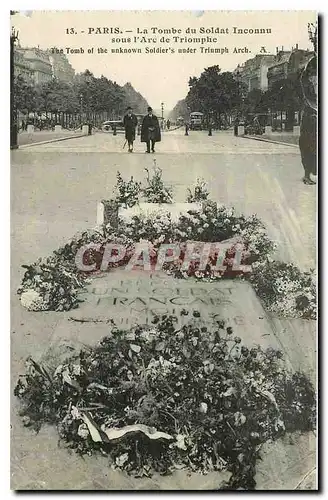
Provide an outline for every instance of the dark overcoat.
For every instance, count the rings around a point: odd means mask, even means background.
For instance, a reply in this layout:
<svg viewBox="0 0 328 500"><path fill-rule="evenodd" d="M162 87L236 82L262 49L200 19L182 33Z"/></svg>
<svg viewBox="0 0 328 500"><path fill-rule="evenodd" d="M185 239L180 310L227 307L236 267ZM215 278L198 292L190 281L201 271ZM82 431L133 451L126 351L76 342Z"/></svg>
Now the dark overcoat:
<svg viewBox="0 0 328 500"><path fill-rule="evenodd" d="M156 142L160 142L161 140L161 133L158 118L154 115L150 116L146 115L143 119L141 130L141 142L146 142L150 140L154 140Z"/></svg>
<svg viewBox="0 0 328 500"><path fill-rule="evenodd" d="M124 117L123 122L125 130L125 137L128 142L133 142L135 139L135 132L138 122L137 117L133 114L132 113L130 117L127 113Z"/></svg>
<svg viewBox="0 0 328 500"><path fill-rule="evenodd" d="M301 84L305 106L303 110L301 119L299 144L303 166L306 174L311 174L316 175L317 171L317 92L311 80L311 77L317 77L317 58L315 56L310 59L302 73L301 78Z"/></svg>
<svg viewBox="0 0 328 500"><path fill-rule="evenodd" d="M311 174L316 175L317 171L317 114L315 110L309 106L306 106L303 112L301 121L300 132L299 144L302 162L304 169L306 174Z"/></svg>

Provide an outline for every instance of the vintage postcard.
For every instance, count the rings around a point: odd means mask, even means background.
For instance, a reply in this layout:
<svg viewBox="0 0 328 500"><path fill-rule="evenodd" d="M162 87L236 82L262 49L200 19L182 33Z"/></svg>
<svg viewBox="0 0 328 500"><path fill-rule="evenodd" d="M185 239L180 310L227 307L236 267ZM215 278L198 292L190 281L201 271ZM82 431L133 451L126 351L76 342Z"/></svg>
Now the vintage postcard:
<svg viewBox="0 0 328 500"><path fill-rule="evenodd" d="M175 490L179 491L260 490L264 491L317 490L317 113L318 15L310 11L37 11L10 11L11 133L11 489L15 490Z"/></svg>

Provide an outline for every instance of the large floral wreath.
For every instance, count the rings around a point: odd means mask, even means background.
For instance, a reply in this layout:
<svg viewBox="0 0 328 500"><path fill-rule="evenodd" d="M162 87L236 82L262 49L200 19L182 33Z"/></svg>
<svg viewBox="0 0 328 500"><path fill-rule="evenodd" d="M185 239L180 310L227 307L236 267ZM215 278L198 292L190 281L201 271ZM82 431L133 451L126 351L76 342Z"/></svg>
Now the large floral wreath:
<svg viewBox="0 0 328 500"><path fill-rule="evenodd" d="M277 315L310 319L316 319L316 284L314 271L302 272L294 265L273 260L271 256L276 246L269 238L262 222L256 215L248 216L237 214L233 208L218 205L208 199L208 193L205 183L199 180L193 190L188 190L187 202L202 202L201 209L181 215L178 220L172 220L170 213L162 208L162 203L172 203L172 194L170 188L165 187L161 178L161 171L157 168L153 177L147 177L148 185L144 188L132 178L126 183L118 172L117 193L115 198L103 202L105 207L105 223L101 226L74 236L67 244L55 251L47 258L28 266L18 291L22 303L27 309L36 311L45 310L63 311L78 307L80 291L93 274L100 271L105 249L109 243L123 245L127 251L121 261L115 264L109 264L108 268L126 265L140 242L147 243L150 253L151 265L155 264L160 245L174 242L179 244L180 254L176 260L164 265L165 271L178 278L191 278L208 281L221 280L227 278L248 279L252 284L267 310L271 311ZM187 269L181 268L189 242L216 243L224 242L227 246L220 270L215 267L218 257L218 251L214 249L209 255L208 265L200 270L198 261L192 261ZM150 214L135 215L127 221L118 215L119 207L131 207L139 203L142 193L145 200L158 201L158 210ZM91 244L99 244L83 254L83 265L93 264L92 271L80 270L76 264L76 256L79 249ZM241 265L249 271L234 270L235 257L242 244Z"/></svg>

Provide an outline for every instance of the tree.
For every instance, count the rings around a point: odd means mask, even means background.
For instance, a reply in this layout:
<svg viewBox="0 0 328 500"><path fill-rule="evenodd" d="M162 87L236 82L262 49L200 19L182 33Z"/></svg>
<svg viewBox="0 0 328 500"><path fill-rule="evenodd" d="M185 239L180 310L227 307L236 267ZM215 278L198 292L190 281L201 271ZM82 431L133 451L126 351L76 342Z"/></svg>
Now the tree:
<svg viewBox="0 0 328 500"><path fill-rule="evenodd" d="M190 110L188 108L187 104L186 99L181 99L183 100L179 100L171 112L169 116L171 120L176 121L178 117L183 117L186 122L189 118L189 114Z"/></svg>
<svg viewBox="0 0 328 500"><path fill-rule="evenodd" d="M199 78L195 77L191 77L189 81L189 91L185 101L192 111L200 111L208 116L210 112L214 114L215 121L220 121L221 114L229 114L235 107L240 106L241 98L240 85L231 72L225 72L221 73L220 66L216 65L205 69Z"/></svg>
<svg viewBox="0 0 328 500"><path fill-rule="evenodd" d="M37 94L35 89L32 85L28 84L22 76L20 75L14 77L13 87L14 97L15 106L17 110L22 112L22 113L26 114L31 111L35 111L37 106Z"/></svg>
<svg viewBox="0 0 328 500"><path fill-rule="evenodd" d="M123 87L112 81L103 75L99 78L95 77L89 70L85 70L84 72L76 75L71 83L64 82L55 78L41 84L35 85L29 85L22 76L15 77L14 86L14 96L16 108L25 113L30 111L55 114L55 119L63 124L66 119L67 122L67 115L76 114L81 112L81 99L82 97L83 113L84 117L89 111L89 118L98 122L105 119L104 114L113 116L122 114L127 106L131 105L135 106L135 111L144 112L148 105L147 101L133 88L131 84L127 84Z"/></svg>
<svg viewBox="0 0 328 500"><path fill-rule="evenodd" d="M266 93L261 91L260 89L252 89L247 95L244 102L244 109L245 113L266 113L268 110L268 101Z"/></svg>
<svg viewBox="0 0 328 500"><path fill-rule="evenodd" d="M290 77L279 81L276 81L270 89L266 93L266 101L271 111L277 112L286 112L286 130L292 129L294 121L295 111L300 111L302 106L302 93L299 78L290 78Z"/></svg>
<svg viewBox="0 0 328 500"><path fill-rule="evenodd" d="M302 93L300 85L299 79L286 78L286 79L281 80L274 82L273 86L266 92L265 98L268 105L273 111L283 111L290 108L294 110L301 110L301 99Z"/></svg>

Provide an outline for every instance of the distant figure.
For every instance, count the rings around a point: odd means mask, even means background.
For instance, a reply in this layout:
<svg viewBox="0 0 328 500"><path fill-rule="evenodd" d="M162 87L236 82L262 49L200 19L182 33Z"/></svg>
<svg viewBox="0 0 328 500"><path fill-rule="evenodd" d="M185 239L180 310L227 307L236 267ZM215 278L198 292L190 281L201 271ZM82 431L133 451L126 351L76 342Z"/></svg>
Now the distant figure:
<svg viewBox="0 0 328 500"><path fill-rule="evenodd" d="M236 117L234 121L234 135L237 136L238 136L238 130L239 124L240 122L238 117Z"/></svg>
<svg viewBox="0 0 328 500"><path fill-rule="evenodd" d="M167 130L171 129L170 128L170 124L171 125L169 118L167 121Z"/></svg>
<svg viewBox="0 0 328 500"><path fill-rule="evenodd" d="M148 113L143 119L141 130L141 142L146 142L147 146L146 153L150 153L150 146L152 152L155 152L155 143L161 141L161 133L158 118L154 115L151 107L148 107Z"/></svg>
<svg viewBox="0 0 328 500"><path fill-rule="evenodd" d="M133 108L129 107L128 106L126 115L124 117L123 122L125 130L125 137L128 143L128 151L132 153L133 151L133 143L135 139L135 135L137 124L138 126L138 121L136 115L133 114L132 109Z"/></svg>
<svg viewBox="0 0 328 500"><path fill-rule="evenodd" d="M253 120L253 131L254 135L261 135L262 133L262 128L259 119L257 115L256 114Z"/></svg>
<svg viewBox="0 0 328 500"><path fill-rule="evenodd" d="M305 104L303 111L301 120L299 144L302 162L304 170L304 175L303 180L304 184L312 185L316 183L311 179L311 175L317 175L317 60L314 56L309 62L304 70L301 78L301 82Z"/></svg>

